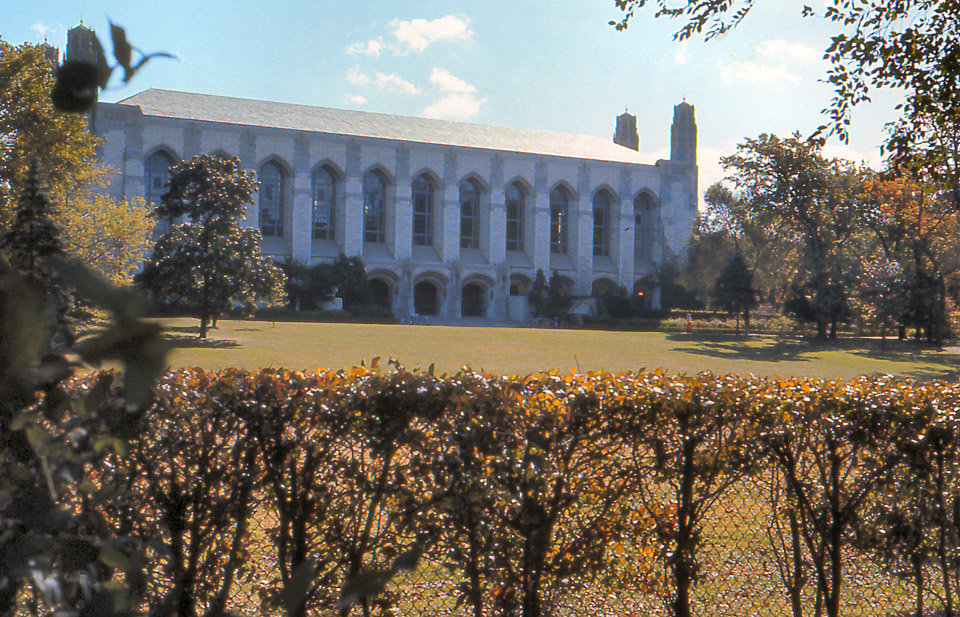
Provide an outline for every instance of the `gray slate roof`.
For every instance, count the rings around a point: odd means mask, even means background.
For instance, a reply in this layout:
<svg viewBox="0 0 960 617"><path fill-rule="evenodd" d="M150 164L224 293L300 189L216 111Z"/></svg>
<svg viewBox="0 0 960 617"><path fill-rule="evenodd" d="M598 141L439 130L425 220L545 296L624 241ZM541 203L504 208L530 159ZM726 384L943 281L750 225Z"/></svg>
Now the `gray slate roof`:
<svg viewBox="0 0 960 617"><path fill-rule="evenodd" d="M354 136L565 157L637 164L649 164L653 162L650 157L594 136L558 133L539 130L511 128L359 111L355 111L154 89L150 89L125 99L117 104L138 106L144 115Z"/></svg>

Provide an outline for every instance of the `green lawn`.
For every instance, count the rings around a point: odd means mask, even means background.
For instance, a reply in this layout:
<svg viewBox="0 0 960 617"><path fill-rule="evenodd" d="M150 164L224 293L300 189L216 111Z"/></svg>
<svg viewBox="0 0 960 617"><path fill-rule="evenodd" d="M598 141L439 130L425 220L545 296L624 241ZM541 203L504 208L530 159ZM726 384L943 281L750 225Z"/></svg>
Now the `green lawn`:
<svg viewBox="0 0 960 617"><path fill-rule="evenodd" d="M843 340L825 343L758 337L746 340L732 336L673 333L535 329L280 322L245 320L223 320L206 341L198 340L196 319L161 319L175 346L170 361L172 367L199 366L207 369L277 367L305 370L351 366L378 356L397 359L408 368L425 368L435 362L437 372L454 372L464 365L494 373L523 374L551 368L614 371L663 368L675 372L695 373L707 370L720 373L847 378L862 374L887 373L922 379L939 378L953 380L960 374L960 347L942 351L889 340L885 352L878 341Z"/></svg>

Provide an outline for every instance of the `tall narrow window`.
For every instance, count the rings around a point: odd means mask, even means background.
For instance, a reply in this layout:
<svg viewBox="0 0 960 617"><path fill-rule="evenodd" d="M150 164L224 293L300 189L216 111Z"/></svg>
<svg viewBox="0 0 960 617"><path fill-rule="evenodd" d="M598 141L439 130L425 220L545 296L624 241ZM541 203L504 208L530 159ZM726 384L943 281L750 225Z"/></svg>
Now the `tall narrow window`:
<svg viewBox="0 0 960 617"><path fill-rule="evenodd" d="M335 236L336 181L332 173L325 167L319 167L314 172L312 178L312 238L317 239L334 240Z"/></svg>
<svg viewBox="0 0 960 617"><path fill-rule="evenodd" d="M550 194L550 244L552 253L564 254L567 253L568 221L569 203L570 201L568 193L563 187L556 187Z"/></svg>
<svg viewBox="0 0 960 617"><path fill-rule="evenodd" d="M524 222L525 196L523 190L516 182L507 187L505 192L506 212L506 250L511 251L524 251Z"/></svg>
<svg viewBox="0 0 960 617"><path fill-rule="evenodd" d="M646 193L642 193L634 200L634 236L635 258L638 262L649 254L650 245L653 240L650 233L653 220L653 199Z"/></svg>
<svg viewBox="0 0 960 617"><path fill-rule="evenodd" d="M261 232L264 237L282 237L284 232L284 176L279 166L274 162L268 162L262 167L260 175L259 205L260 225Z"/></svg>
<svg viewBox="0 0 960 617"><path fill-rule="evenodd" d="M460 244L462 248L479 248L479 229L478 206L480 190L476 182L472 178L461 183L459 190L460 216Z"/></svg>
<svg viewBox="0 0 960 617"><path fill-rule="evenodd" d="M148 158L145 163L145 201L151 212L160 205L162 196L167 190L167 184L170 177L169 168L174 164L174 160L163 151L157 151ZM158 220L158 229L162 234L170 229L170 220Z"/></svg>
<svg viewBox="0 0 960 617"><path fill-rule="evenodd" d="M435 189L432 182L424 175L419 175L412 183L413 217L413 244L421 246L433 246L433 241Z"/></svg>
<svg viewBox="0 0 960 617"><path fill-rule="evenodd" d="M385 219L386 185L380 174L375 171L371 171L364 176L363 183L364 215L364 242L381 243L385 242Z"/></svg>
<svg viewBox="0 0 960 617"><path fill-rule="evenodd" d="M610 209L612 200L608 192L601 190L594 195L593 202L593 254L596 256L609 256L610 252L610 235L609 231L610 215Z"/></svg>

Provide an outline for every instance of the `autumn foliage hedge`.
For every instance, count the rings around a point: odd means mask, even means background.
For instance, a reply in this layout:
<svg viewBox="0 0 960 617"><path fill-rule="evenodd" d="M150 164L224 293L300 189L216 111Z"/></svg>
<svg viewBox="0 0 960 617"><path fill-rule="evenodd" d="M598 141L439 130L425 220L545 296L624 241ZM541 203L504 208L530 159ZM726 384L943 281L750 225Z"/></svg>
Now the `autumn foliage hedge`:
<svg viewBox="0 0 960 617"><path fill-rule="evenodd" d="M903 382L883 377L842 382L653 373L493 376L466 371L443 377L376 366L314 373L181 370L161 378L138 438L97 477L99 489L114 496L102 519L121 535L141 539L141 550L129 550L131 584L151 614L193 615L261 611L297 615L387 611L401 601L390 577L417 564L423 576L445 576L454 583L443 611L474 615L549 615L563 612L563 601L592 586L657 599L671 614L686 617L697 607L691 596L702 581L703 524L747 477L770 490L770 551L775 554L784 605L799 617L814 603L829 616L840 615L850 554L879 563L889 574L908 572L917 602L952 608L960 584L956 567L960 561L960 388L956 384ZM75 384L84 390L95 386L94 375Z"/></svg>

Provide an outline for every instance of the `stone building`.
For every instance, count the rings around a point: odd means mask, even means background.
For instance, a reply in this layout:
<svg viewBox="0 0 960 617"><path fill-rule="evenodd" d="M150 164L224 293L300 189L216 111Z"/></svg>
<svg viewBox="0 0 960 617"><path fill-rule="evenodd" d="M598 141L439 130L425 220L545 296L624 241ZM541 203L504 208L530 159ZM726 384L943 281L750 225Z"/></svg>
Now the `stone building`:
<svg viewBox="0 0 960 617"><path fill-rule="evenodd" d="M245 222L262 230L264 255L313 263L333 260L340 253L361 257L379 302L392 308L397 317L411 314L520 320L528 315L526 296L538 268L564 276L572 295L596 295L621 284L630 291L650 280L664 259L682 255L697 212L698 186L694 108L685 101L674 108L670 160L652 161L640 153L635 117L625 112L618 119L613 143L594 137L150 89L117 103L98 103L90 117L90 129L106 142L98 149L102 161L119 171L106 190L116 197L141 197L148 203L158 203L173 163L205 152L239 157L243 167L255 172L261 186ZM80 53L92 32L81 25L71 31L67 47ZM656 307L659 297L654 289L646 298Z"/></svg>

